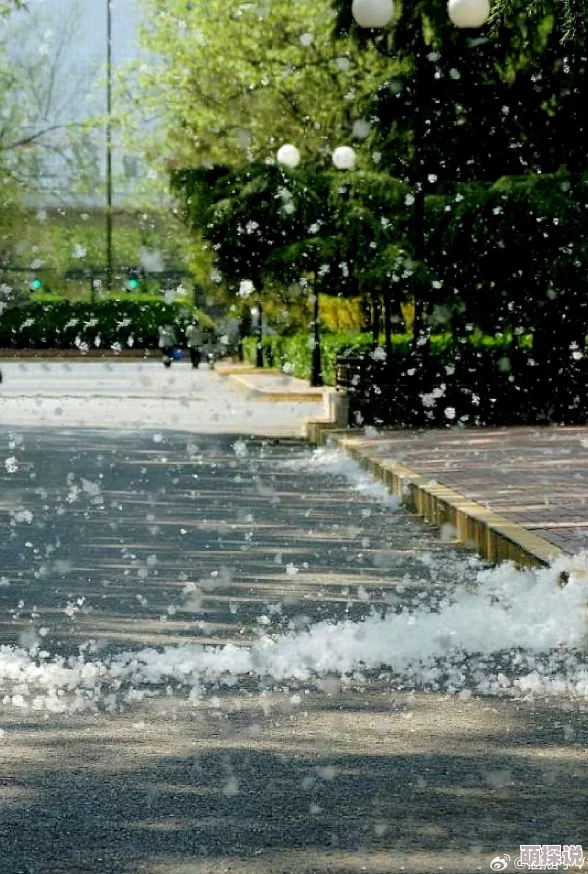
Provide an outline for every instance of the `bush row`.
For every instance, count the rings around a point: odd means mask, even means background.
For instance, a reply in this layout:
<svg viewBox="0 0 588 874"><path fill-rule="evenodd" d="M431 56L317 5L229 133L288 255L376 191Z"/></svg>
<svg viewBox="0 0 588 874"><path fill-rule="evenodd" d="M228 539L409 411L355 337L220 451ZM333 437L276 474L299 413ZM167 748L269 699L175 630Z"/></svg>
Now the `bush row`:
<svg viewBox="0 0 588 874"><path fill-rule="evenodd" d="M6 308L0 316L0 348L47 348L70 349L77 348L84 350L91 348L156 348L158 343L158 327L163 324L172 324L179 331L184 320L195 311L183 304L160 301L145 302L124 300L106 300L93 303L83 302L72 303L63 301L34 302L22 307ZM205 314L198 313L204 327L211 327L212 323Z"/></svg>
<svg viewBox="0 0 588 874"><path fill-rule="evenodd" d="M433 337L428 354L415 356L406 336L393 336L392 361L386 362L381 346L374 350L371 334L353 336L325 335L321 338L323 373L326 384L334 384L336 355L356 355L352 368L352 386L350 390L350 424L388 424L400 426L501 425L511 424L560 423L576 424L588 421L588 356L573 356L565 362L556 360L552 366L539 367L533 357L532 338L472 336L468 342L455 342L450 334ZM263 342L267 362L284 369L285 364L294 375L307 379L310 374L311 352L308 334L284 338L267 336ZM249 337L245 343L246 358L255 361L255 341Z"/></svg>
<svg viewBox="0 0 588 874"><path fill-rule="evenodd" d="M267 366L277 368L281 370L285 368L298 378L309 379L311 371L312 343L308 333L287 336L269 335L263 337L264 361ZM338 356L354 356L369 355L375 349L372 333L340 334L326 334L321 335L321 358L323 378L327 385L334 385L336 378L336 360ZM392 350L395 356L406 356L410 348L410 334L392 334ZM451 334L438 334L431 337L431 350L434 355L443 354L452 344ZM244 341L244 356L249 363L256 363L256 338L250 337ZM480 345L488 339L474 338L474 345ZM384 337L379 338L380 348L383 352ZM382 352L375 352L376 361Z"/></svg>
<svg viewBox="0 0 588 874"><path fill-rule="evenodd" d="M305 333L288 336L264 336L262 342L264 353L264 361L267 366L286 370L298 378L309 379L311 370L312 345L309 335ZM335 385L336 361L338 355L360 355L369 352L373 347L372 333L359 333L354 335L344 334L325 334L321 336L321 357L323 377L326 385ZM256 362L256 338L250 337L244 341L244 356L251 364ZM408 348L408 338L403 335L394 335L394 345L397 350L405 353Z"/></svg>

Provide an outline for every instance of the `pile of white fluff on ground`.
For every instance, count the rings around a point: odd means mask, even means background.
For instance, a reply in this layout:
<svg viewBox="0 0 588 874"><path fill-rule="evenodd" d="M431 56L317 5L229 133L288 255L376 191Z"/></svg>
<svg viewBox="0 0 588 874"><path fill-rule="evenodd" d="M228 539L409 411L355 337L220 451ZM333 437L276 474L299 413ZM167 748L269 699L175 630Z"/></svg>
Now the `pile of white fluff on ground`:
<svg viewBox="0 0 588 874"><path fill-rule="evenodd" d="M4 704L37 710L64 711L118 708L168 686L178 693L194 695L257 678L260 688L271 688L275 681L311 684L329 675L347 677L352 684L374 670L393 688L429 689L462 694L550 695L563 693L588 699L588 668L583 664L588 586L588 553L569 559L559 559L549 568L522 571L509 564L478 572L475 588L458 586L433 605L412 609L404 607L383 617L373 614L361 621L321 621L303 631L263 635L250 646L213 646L191 645L123 652L102 659L88 648L74 658L56 658L34 646L30 648L0 647L0 692ZM560 583L564 571L570 580L563 588Z"/></svg>

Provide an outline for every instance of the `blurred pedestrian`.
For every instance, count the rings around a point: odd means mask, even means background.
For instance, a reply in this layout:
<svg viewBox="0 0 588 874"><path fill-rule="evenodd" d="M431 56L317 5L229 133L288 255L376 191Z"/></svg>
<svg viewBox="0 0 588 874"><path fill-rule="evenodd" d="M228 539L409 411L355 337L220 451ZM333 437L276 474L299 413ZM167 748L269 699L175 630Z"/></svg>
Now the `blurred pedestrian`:
<svg viewBox="0 0 588 874"><path fill-rule="evenodd" d="M214 331L209 329L206 333L205 340L205 352L207 364L209 369L214 369L216 358L216 335Z"/></svg>
<svg viewBox="0 0 588 874"><path fill-rule="evenodd" d="M197 369L201 360L203 342L204 342L203 332L198 320L194 318L187 325L185 329L185 335L190 357L192 368Z"/></svg>
<svg viewBox="0 0 588 874"><path fill-rule="evenodd" d="M158 345L162 353L162 361L164 365L169 368L172 365L174 348L177 344L177 338L173 325L165 324L158 327L159 339Z"/></svg>

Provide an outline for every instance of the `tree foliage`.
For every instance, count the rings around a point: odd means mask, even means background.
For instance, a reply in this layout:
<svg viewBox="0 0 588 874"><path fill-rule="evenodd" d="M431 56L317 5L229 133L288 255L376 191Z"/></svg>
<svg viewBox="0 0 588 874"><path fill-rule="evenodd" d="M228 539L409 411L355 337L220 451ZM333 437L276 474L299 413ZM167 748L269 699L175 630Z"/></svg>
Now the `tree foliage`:
<svg viewBox="0 0 588 874"><path fill-rule="evenodd" d="M185 203L185 218L189 225L203 233L213 253L216 267L236 293L242 280L251 280L258 292L273 283L300 288L319 288L323 293L346 296L371 295L391 281L394 269L404 278L415 271L405 248L397 244L392 257L392 243L406 239L406 211L403 206L408 190L406 186L385 174L358 172L347 176L333 170L293 171L275 165L253 164L241 170L217 167L206 170L180 171L173 176L173 187Z"/></svg>
<svg viewBox="0 0 588 874"><path fill-rule="evenodd" d="M382 33L361 30L351 23L351 0L335 0L338 16L338 33L347 33L360 45L372 44L390 59L388 79L378 88L374 88L371 110L379 122L374 129L380 135L374 146L382 152L381 166L397 177L414 180L417 174L429 191L437 191L446 182L484 180L493 181L505 175L518 175L523 172L555 172L560 165L580 164L588 152L588 134L584 111L588 62L580 46L562 45L567 25L561 0L547 0L534 6L532 12L522 3L512 2L486 26L475 32L454 27L448 19L445 0L430 0L398 5L399 11L392 27Z"/></svg>
<svg viewBox="0 0 588 874"><path fill-rule="evenodd" d="M522 14L527 18L531 19L544 16L547 8L554 11L560 21L559 34L561 43L569 46L574 43L580 46L586 37L588 24L588 11L585 0L555 0L554 4L547 5L543 0L495 0L493 7L492 22L497 25L512 18L515 14Z"/></svg>
<svg viewBox="0 0 588 874"><path fill-rule="evenodd" d="M74 4L64 13L54 16L40 10L27 10L1 21L2 47L0 51L0 92L2 96L2 125L0 129L0 172L5 180L10 179L27 192L60 193L65 185L69 193L93 190L99 170L98 156L88 125L82 121L82 112L88 115L97 108L91 103L93 70L86 57L82 61L76 49L80 34L80 7ZM85 104L81 113L80 94L85 95Z"/></svg>
<svg viewBox="0 0 588 874"><path fill-rule="evenodd" d="M515 335L536 334L548 327L554 338L559 334L565 347L573 340L583 347L588 325L588 215L585 204L588 190L585 176L576 187L567 172L545 176L506 177L491 185L464 188L455 195L451 209L451 221L447 219L447 199L431 200L429 248L432 264L444 285L446 326L459 336L467 329Z"/></svg>
<svg viewBox="0 0 588 874"><path fill-rule="evenodd" d="M517 329L538 335L558 324L563 346L570 346L567 325L576 327L574 342L583 344L587 325L582 302L585 296L583 242L585 232L581 175L588 167L588 126L585 109L588 80L588 60L583 47L569 41L570 5L554 0L535 4L503 3L488 26L475 33L454 28L448 21L445 3L438 0L399 5L393 27L384 32L362 31L352 23L351 0L336 0L339 33L347 33L360 45L373 45L390 59L389 80L373 93L372 110L379 122L374 128L374 148L381 150L381 171L424 187L428 205L425 226L429 225L425 262L417 262L409 273L415 296L427 308L429 321L444 321L460 334L466 325L494 331ZM398 238L387 251L393 262L406 245ZM414 256L413 241L408 234L407 249ZM577 20L585 13L576 5Z"/></svg>
<svg viewBox="0 0 588 874"><path fill-rule="evenodd" d="M196 0L187 4L184 0L144 0L147 22L141 38L148 58L135 66L137 106L144 113L157 118L157 129L163 131L165 156L176 167L196 167L207 163L237 166L248 161L267 160L283 142L296 142L306 161L330 152L335 146L352 139L357 104L385 74L386 62L375 50L360 52L346 40L332 40L333 12L327 0L285 0L237 5L218 0Z"/></svg>
<svg viewBox="0 0 588 874"><path fill-rule="evenodd" d="M22 8L26 8L26 4L25 0L0 0L0 16L5 16L16 9Z"/></svg>

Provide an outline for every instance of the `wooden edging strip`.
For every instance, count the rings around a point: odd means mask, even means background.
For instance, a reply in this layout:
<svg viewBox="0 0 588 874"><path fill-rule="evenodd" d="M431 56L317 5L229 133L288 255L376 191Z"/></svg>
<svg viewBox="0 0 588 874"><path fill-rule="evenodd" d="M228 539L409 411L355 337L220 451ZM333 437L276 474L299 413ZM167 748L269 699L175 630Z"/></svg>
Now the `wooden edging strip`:
<svg viewBox="0 0 588 874"><path fill-rule="evenodd" d="M438 527L448 525L455 529L457 540L471 548L475 548L483 557L493 562L510 560L520 565L533 566L547 566L554 559L565 554L561 549L543 538L527 530L513 521L461 495L450 488L418 473L402 462L384 458L370 449L369 442L362 438L349 436L349 431L336 430L318 422L307 424L307 438L313 442L334 444L345 451L373 475L385 483L393 494L397 495L410 510L428 522Z"/></svg>

